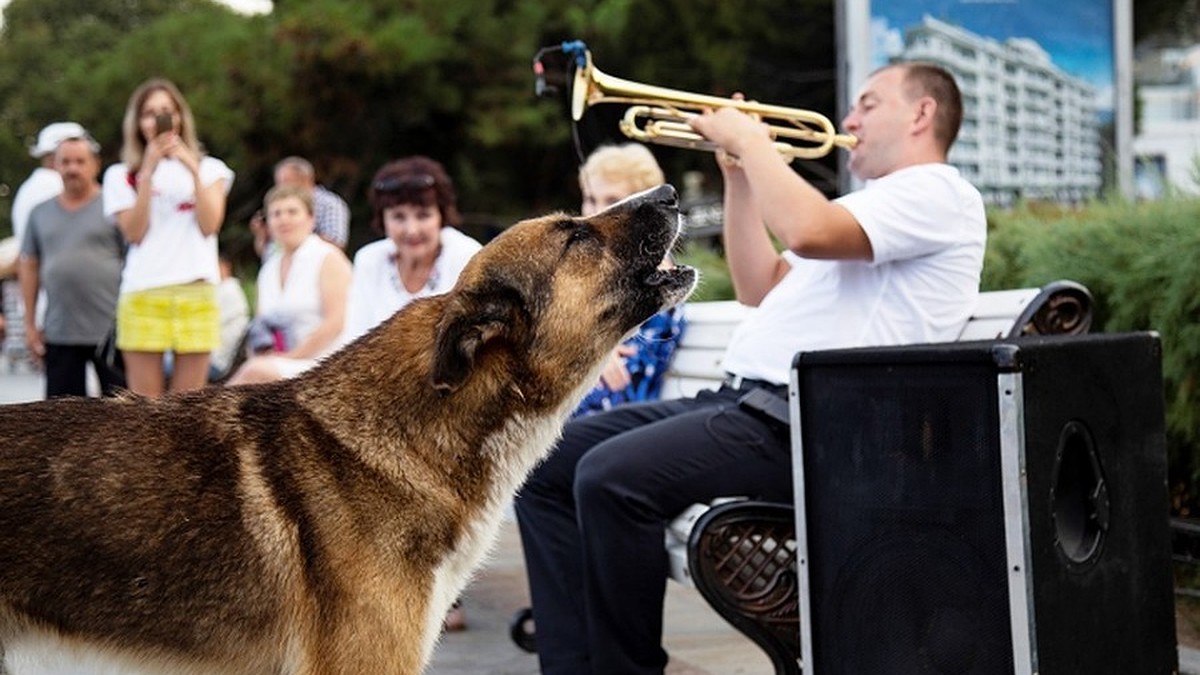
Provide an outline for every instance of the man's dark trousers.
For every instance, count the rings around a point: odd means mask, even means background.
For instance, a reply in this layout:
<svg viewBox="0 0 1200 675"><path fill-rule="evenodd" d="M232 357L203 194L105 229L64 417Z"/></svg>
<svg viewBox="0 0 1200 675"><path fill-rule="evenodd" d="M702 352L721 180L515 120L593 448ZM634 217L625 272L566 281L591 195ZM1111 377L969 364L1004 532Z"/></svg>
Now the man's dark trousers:
<svg viewBox="0 0 1200 675"><path fill-rule="evenodd" d="M791 503L792 475L787 430L740 408L736 402L746 392L726 387L691 398L630 405L570 422L554 451L532 474L515 502L531 589L540 664L544 675L582 674L625 675L662 672L668 659L661 645L663 606L668 563L664 547L665 525L692 503L706 503L715 497L737 495Z"/></svg>
<svg viewBox="0 0 1200 675"><path fill-rule="evenodd" d="M87 396L86 383L86 366L90 361L96 371L102 392L106 396L116 395L118 389L127 386L121 374L112 371L97 354L97 345L68 345L47 343L45 347L44 363L46 376L46 398L65 396Z"/></svg>

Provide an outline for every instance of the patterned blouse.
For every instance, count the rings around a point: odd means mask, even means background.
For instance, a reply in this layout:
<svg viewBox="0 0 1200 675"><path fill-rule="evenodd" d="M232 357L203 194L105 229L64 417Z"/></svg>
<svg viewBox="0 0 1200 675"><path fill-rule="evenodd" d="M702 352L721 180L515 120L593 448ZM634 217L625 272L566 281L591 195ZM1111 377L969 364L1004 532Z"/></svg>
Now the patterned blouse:
<svg viewBox="0 0 1200 675"><path fill-rule="evenodd" d="M573 417L580 417L607 410L624 403L657 400L660 394L663 378L686 325L681 306L676 306L656 314L643 323L637 334L628 339L624 344L636 346L638 351L626 358L626 366L631 376L631 384L623 389L614 391L601 381L588 393L574 413Z"/></svg>

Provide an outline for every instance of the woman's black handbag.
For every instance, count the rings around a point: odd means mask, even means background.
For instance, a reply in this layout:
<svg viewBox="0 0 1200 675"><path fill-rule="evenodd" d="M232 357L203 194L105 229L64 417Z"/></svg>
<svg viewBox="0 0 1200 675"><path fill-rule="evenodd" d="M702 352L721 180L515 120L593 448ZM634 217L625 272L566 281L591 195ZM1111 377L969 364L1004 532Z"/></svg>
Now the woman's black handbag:
<svg viewBox="0 0 1200 675"><path fill-rule="evenodd" d="M97 347L96 352L96 356L98 360L106 365L110 371L124 378L124 365L122 353L117 346L116 329L115 324L108 332L103 340Z"/></svg>

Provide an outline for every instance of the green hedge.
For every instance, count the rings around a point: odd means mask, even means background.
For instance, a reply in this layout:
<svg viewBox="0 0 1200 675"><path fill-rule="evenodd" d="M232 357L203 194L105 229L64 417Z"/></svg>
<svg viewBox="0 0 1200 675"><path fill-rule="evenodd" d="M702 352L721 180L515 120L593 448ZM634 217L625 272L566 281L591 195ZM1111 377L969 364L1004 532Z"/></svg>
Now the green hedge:
<svg viewBox="0 0 1200 675"><path fill-rule="evenodd" d="M1175 511L1184 515L1196 511L1200 489L1200 394L1196 387L1200 364L1200 199L1175 197L1163 201L1140 203L1121 201L1098 202L1079 209L1069 210L1030 205L1011 211L990 214L990 235L984 269L983 290L1042 285L1056 279L1071 279L1087 285L1096 299L1096 319L1092 331L1115 332L1153 330L1160 334L1163 345L1163 368L1171 481Z"/></svg>
<svg viewBox="0 0 1200 675"><path fill-rule="evenodd" d="M700 274L699 284L689 299L691 301L709 301L734 299L734 294L731 277L722 254L706 244L699 242L688 242L674 256L677 263L696 267Z"/></svg>

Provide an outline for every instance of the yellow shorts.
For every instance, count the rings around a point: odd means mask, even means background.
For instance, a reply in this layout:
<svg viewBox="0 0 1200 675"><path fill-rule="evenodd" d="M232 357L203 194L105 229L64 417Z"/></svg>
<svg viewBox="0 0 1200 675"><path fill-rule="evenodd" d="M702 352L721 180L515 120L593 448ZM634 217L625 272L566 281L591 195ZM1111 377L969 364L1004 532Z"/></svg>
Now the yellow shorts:
<svg viewBox="0 0 1200 675"><path fill-rule="evenodd" d="M192 283L162 287L123 294L119 296L117 312L117 345L121 350L139 352L162 352L170 350L180 353L197 353L210 352L219 345L219 317L215 286L208 283Z"/></svg>

